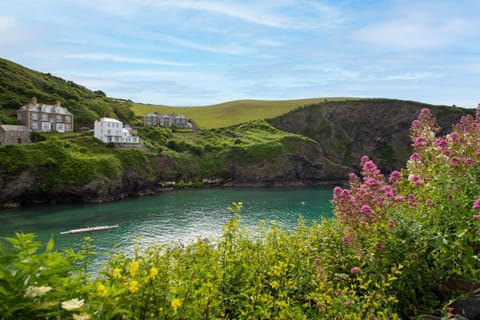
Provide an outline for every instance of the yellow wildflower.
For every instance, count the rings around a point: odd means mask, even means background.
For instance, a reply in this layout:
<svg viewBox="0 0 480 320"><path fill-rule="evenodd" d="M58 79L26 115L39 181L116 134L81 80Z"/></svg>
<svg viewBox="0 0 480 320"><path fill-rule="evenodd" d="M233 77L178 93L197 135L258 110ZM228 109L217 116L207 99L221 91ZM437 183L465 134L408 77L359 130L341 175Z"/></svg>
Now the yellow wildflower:
<svg viewBox="0 0 480 320"><path fill-rule="evenodd" d="M104 284L100 283L98 283L97 286L97 291L99 296L103 297L107 296L108 292L107 289Z"/></svg>
<svg viewBox="0 0 480 320"><path fill-rule="evenodd" d="M139 290L138 286L138 282L134 280L133 280L129 282L128 286L128 290L132 293L134 293L138 291Z"/></svg>
<svg viewBox="0 0 480 320"><path fill-rule="evenodd" d="M113 277L116 278L120 278L121 276L121 271L123 271L119 268L114 268L112 274Z"/></svg>
<svg viewBox="0 0 480 320"><path fill-rule="evenodd" d="M130 264L129 272L131 276L135 276L135 275L139 268L139 263L136 261L132 261Z"/></svg>
<svg viewBox="0 0 480 320"><path fill-rule="evenodd" d="M180 299L176 298L171 301L171 306L176 313L177 309L181 307L182 305L182 303Z"/></svg>
<svg viewBox="0 0 480 320"><path fill-rule="evenodd" d="M159 272L157 268L156 267L152 267L150 270L149 277L150 279L154 279L158 274Z"/></svg>

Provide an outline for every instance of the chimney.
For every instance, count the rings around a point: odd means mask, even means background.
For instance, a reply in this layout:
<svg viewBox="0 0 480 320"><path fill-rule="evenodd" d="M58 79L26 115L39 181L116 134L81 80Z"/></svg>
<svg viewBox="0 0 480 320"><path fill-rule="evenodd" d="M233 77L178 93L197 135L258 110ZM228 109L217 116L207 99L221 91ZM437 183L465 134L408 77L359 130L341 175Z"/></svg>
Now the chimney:
<svg viewBox="0 0 480 320"><path fill-rule="evenodd" d="M37 105L37 98L36 97L32 97L31 104L33 105Z"/></svg>
<svg viewBox="0 0 480 320"><path fill-rule="evenodd" d="M60 107L61 105L60 101L57 100L55 105L56 107Z"/></svg>

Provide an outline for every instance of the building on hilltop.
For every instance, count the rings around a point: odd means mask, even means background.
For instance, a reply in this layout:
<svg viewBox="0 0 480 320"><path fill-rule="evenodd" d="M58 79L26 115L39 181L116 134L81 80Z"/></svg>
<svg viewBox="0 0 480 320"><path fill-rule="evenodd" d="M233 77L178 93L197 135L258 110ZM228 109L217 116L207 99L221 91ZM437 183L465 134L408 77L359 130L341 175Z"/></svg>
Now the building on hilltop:
<svg viewBox="0 0 480 320"><path fill-rule="evenodd" d="M17 125L0 125L0 145L19 144L31 143L29 131L25 126Z"/></svg>
<svg viewBox="0 0 480 320"><path fill-rule="evenodd" d="M74 128L74 119L73 114L69 112L66 108L62 107L58 101L55 105L39 104L35 96L30 103L21 107L17 112L17 117L18 121L25 125L28 130L47 132L72 132Z"/></svg>
<svg viewBox="0 0 480 320"><path fill-rule="evenodd" d="M180 114L158 114L154 112L151 112L144 116L144 126L154 126L158 125L164 127L170 127L185 128L190 127L188 120L184 115Z"/></svg>
<svg viewBox="0 0 480 320"><path fill-rule="evenodd" d="M133 136L131 132L133 130L128 126L124 127L122 122L118 120L110 118L101 118L95 121L94 126L94 137L101 141L105 143L132 143L139 144L139 136Z"/></svg>

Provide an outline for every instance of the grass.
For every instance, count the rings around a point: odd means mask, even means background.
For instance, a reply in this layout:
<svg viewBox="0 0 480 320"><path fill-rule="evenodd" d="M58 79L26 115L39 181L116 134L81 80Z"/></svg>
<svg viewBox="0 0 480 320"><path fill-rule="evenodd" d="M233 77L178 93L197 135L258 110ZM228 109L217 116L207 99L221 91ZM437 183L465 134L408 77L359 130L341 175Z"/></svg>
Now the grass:
<svg viewBox="0 0 480 320"><path fill-rule="evenodd" d="M288 100L239 100L206 106L194 106L184 107L180 106L176 107L170 106L140 104L136 103L131 107L136 116L143 116L150 112L183 114L194 121L200 128L205 129L219 128L226 127L254 120L265 119L276 117L302 106L327 101L341 101L354 99L358 98L347 98L335 97L333 98L319 98Z"/></svg>

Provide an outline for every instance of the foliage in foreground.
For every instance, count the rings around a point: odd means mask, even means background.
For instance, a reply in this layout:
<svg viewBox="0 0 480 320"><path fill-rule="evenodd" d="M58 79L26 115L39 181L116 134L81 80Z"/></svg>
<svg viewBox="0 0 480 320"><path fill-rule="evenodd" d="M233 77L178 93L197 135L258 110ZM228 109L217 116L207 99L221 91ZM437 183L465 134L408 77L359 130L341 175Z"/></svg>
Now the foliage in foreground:
<svg viewBox="0 0 480 320"><path fill-rule="evenodd" d="M0 249L0 313L4 319L237 319L388 319L407 318L416 314L437 312L459 293L448 294L442 286L450 280L478 281L480 273L480 213L480 184L480 110L475 118L465 116L448 136L437 138L435 121L426 108L413 123L411 131L415 151L402 172L394 171L387 179L367 157L362 157L362 176L351 175L349 189L335 188L333 198L335 218L307 227L300 221L296 231L290 234L275 224L259 226L254 235L241 227L238 216L242 203L236 203L230 209L232 216L218 240L201 239L187 246L153 246L130 253L117 253L93 276L87 271L93 256L93 248L87 237L81 251L54 252L52 240L48 243L44 252L40 252L41 245L33 240L33 235L20 234L2 241Z"/></svg>

